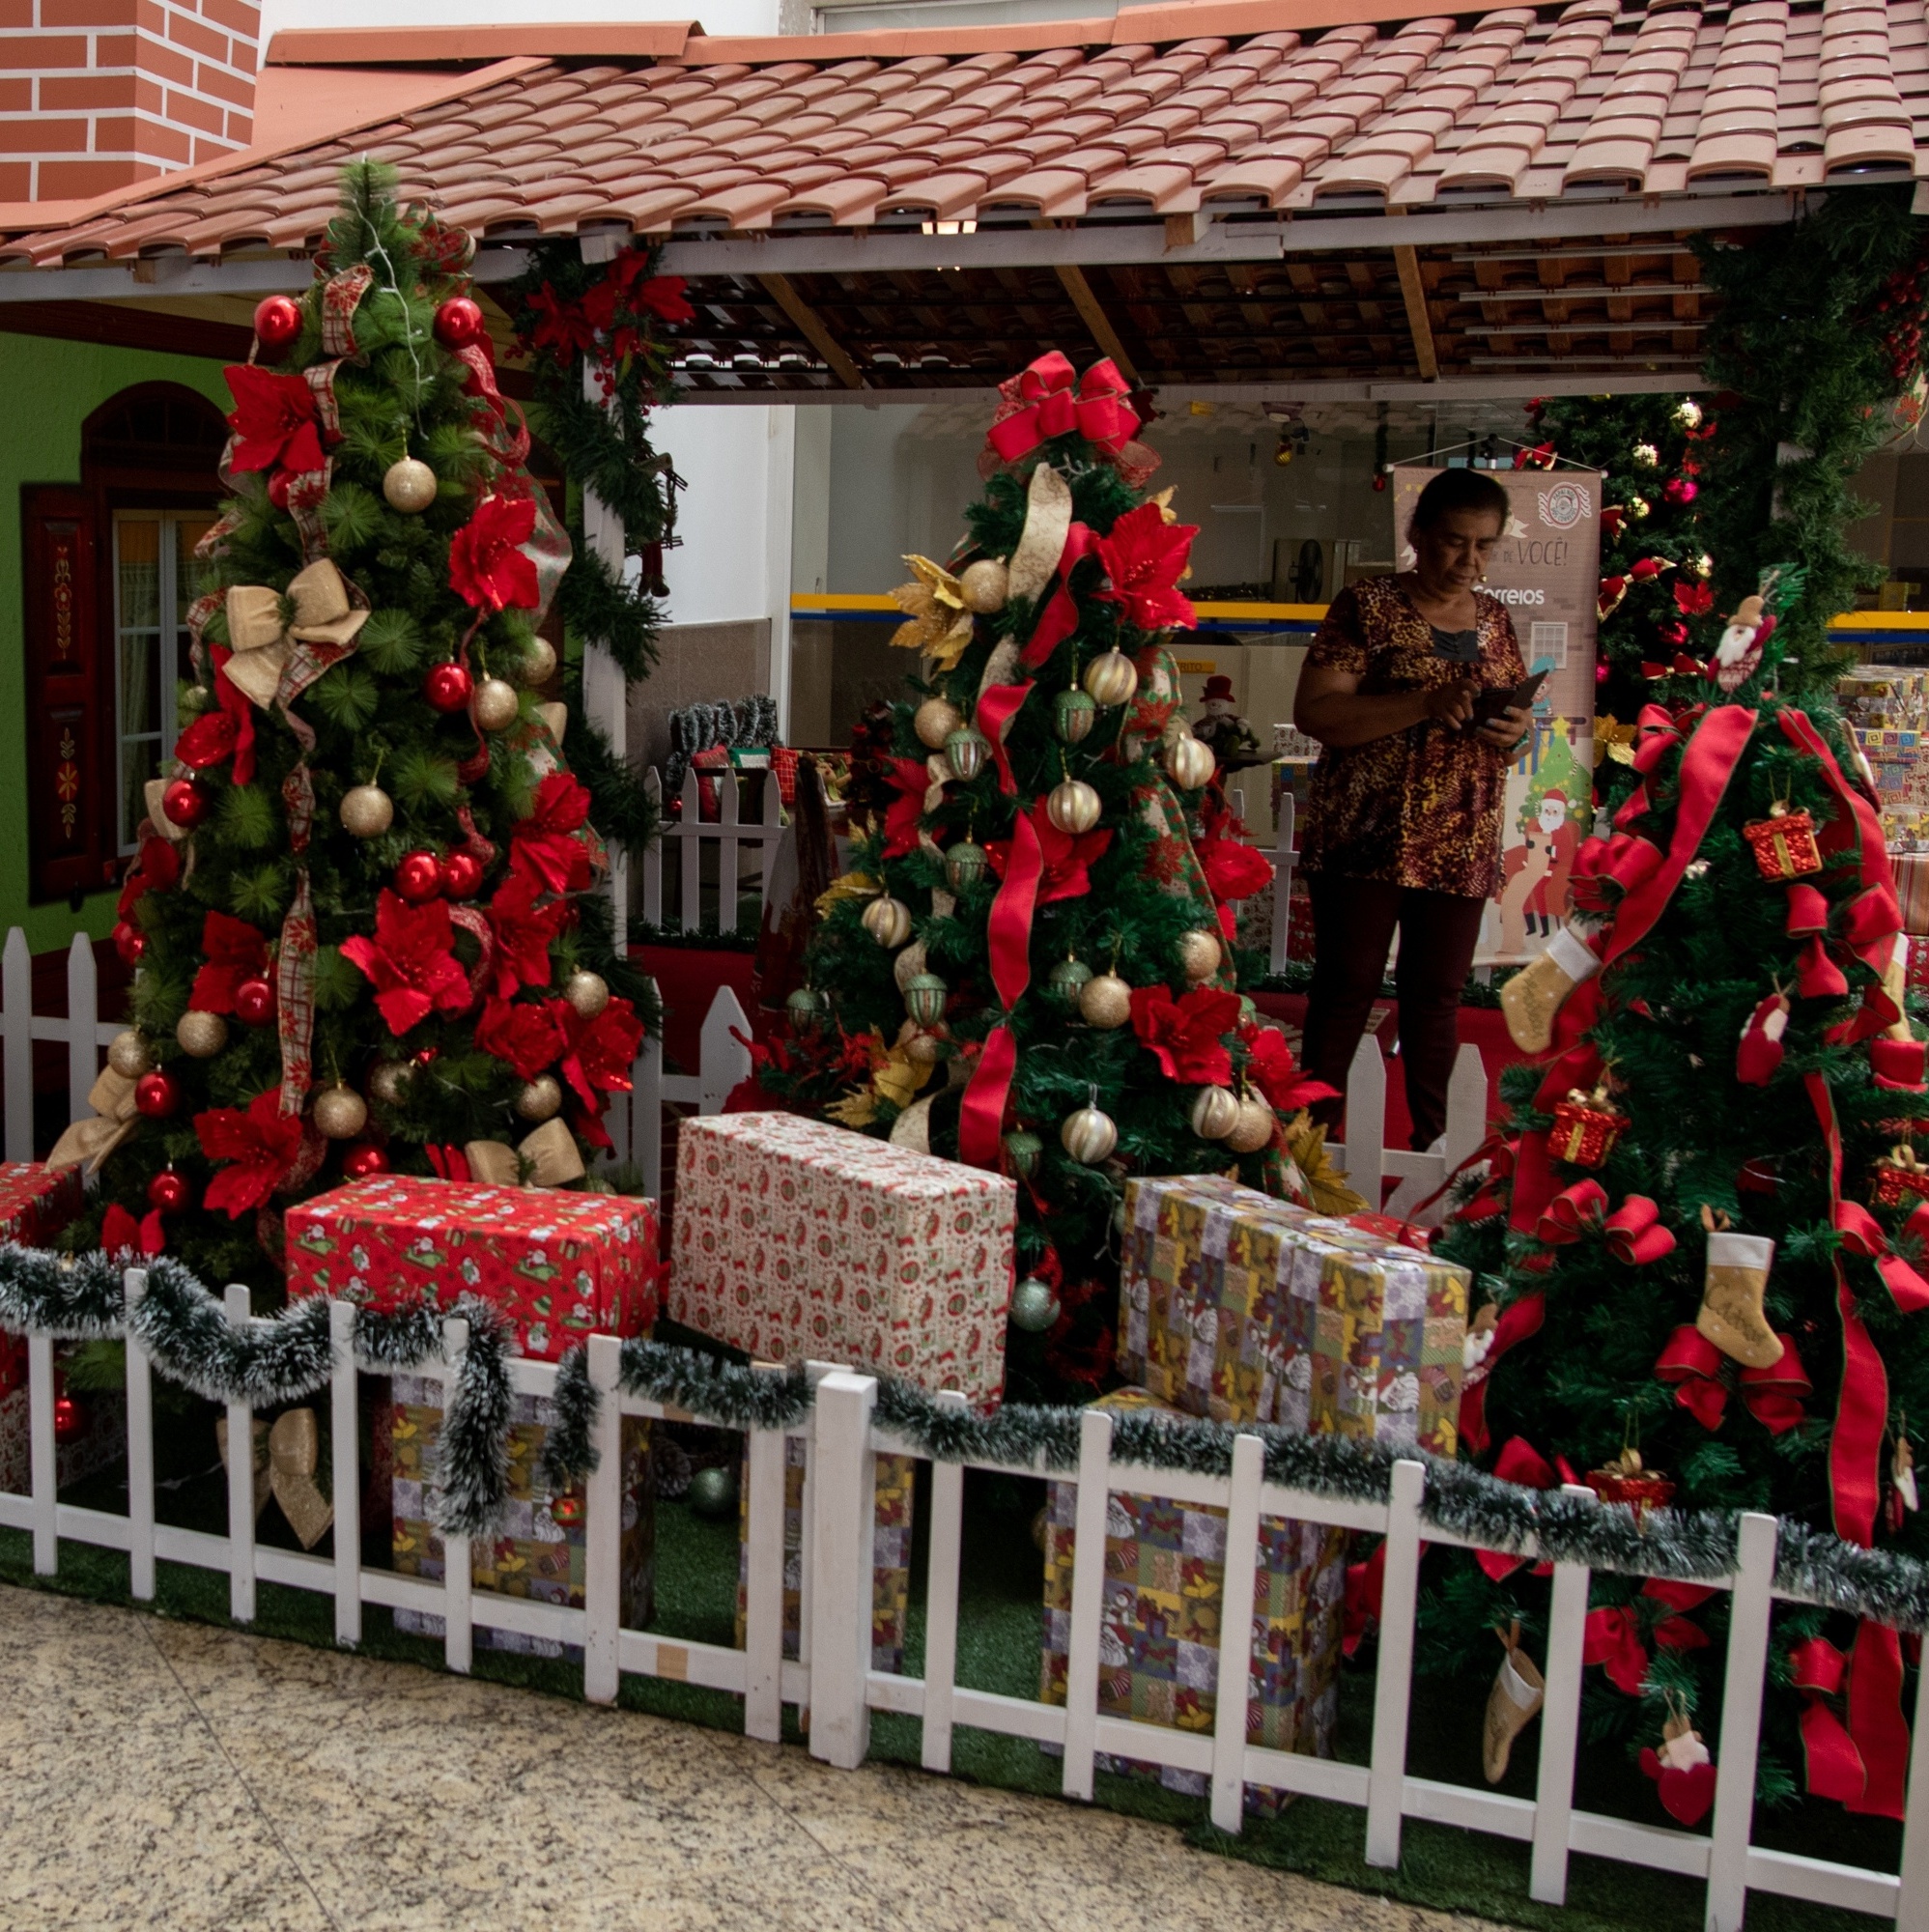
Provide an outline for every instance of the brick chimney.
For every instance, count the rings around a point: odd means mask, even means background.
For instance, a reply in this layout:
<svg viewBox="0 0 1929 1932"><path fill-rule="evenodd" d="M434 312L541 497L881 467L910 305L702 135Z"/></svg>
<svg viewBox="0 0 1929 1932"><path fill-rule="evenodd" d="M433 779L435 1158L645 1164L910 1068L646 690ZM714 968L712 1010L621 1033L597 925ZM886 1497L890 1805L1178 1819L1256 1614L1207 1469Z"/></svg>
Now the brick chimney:
<svg viewBox="0 0 1929 1932"><path fill-rule="evenodd" d="M257 0L0 0L0 203L89 197L244 147L251 135L260 19Z"/></svg>

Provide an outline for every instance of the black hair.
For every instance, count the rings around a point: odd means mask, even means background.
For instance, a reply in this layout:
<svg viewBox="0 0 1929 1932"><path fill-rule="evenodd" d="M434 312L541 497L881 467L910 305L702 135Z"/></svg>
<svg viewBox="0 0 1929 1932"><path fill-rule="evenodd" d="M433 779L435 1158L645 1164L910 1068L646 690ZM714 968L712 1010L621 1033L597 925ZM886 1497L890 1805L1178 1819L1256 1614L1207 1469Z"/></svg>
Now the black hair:
<svg viewBox="0 0 1929 1932"><path fill-rule="evenodd" d="M1409 534L1433 528L1448 515L1463 511L1499 516L1504 530L1511 504L1505 487L1489 473L1464 467L1443 469L1424 487L1414 506L1408 526Z"/></svg>

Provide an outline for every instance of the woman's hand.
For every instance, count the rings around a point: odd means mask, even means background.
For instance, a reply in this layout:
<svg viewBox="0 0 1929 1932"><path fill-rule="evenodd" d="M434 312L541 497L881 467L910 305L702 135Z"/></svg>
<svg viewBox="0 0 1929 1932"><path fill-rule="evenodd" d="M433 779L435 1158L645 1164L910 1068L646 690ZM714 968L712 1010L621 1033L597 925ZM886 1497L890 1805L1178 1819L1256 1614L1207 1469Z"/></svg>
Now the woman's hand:
<svg viewBox="0 0 1929 1932"><path fill-rule="evenodd" d="M1463 730L1473 718L1473 701L1477 687L1472 681L1462 679L1444 685L1429 688L1423 693L1424 717L1455 730Z"/></svg>
<svg viewBox="0 0 1929 1932"><path fill-rule="evenodd" d="M1482 723L1474 735L1503 753L1511 753L1517 750L1525 736L1531 722L1531 710L1515 706Z"/></svg>

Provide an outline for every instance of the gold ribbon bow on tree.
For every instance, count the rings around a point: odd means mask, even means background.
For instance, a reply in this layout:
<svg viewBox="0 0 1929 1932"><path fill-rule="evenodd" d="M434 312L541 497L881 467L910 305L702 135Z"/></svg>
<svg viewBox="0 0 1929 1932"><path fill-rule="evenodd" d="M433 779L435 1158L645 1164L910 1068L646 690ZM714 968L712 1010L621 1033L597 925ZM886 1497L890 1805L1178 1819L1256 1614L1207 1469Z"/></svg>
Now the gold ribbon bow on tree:
<svg viewBox="0 0 1929 1932"><path fill-rule="evenodd" d="M253 1422L251 1435L255 1517L259 1519L271 1495L279 1506L304 1549L312 1549L333 1523L333 1505L318 1485L320 1435L314 1409L306 1407L286 1411L270 1425L258 1419ZM215 1420L217 1445L224 1469L230 1464L226 1416Z"/></svg>
<svg viewBox="0 0 1929 1932"><path fill-rule="evenodd" d="M894 589L891 595L907 616L889 640L894 646L918 649L932 659L939 671L951 670L973 639L974 613L965 606L958 579L942 566L920 554L906 554L904 559L914 571L916 580Z"/></svg>
<svg viewBox="0 0 1929 1932"><path fill-rule="evenodd" d="M499 1185L558 1186L582 1178L585 1172L576 1141L559 1116L538 1127L514 1148L501 1141L480 1140L468 1143L463 1151L472 1180Z"/></svg>
<svg viewBox="0 0 1929 1932"><path fill-rule="evenodd" d="M46 1162L54 1170L84 1164L87 1173L93 1173L135 1130L139 1120L135 1099L136 1081L108 1066L102 1068L87 1097L94 1116L71 1123L61 1135Z"/></svg>
<svg viewBox="0 0 1929 1932"><path fill-rule="evenodd" d="M371 612L354 602L348 585L334 562L325 556L304 568L291 581L285 593L261 585L235 585L226 592L226 623L232 655L224 669L227 676L258 708L269 709L280 694L292 697L348 654Z"/></svg>

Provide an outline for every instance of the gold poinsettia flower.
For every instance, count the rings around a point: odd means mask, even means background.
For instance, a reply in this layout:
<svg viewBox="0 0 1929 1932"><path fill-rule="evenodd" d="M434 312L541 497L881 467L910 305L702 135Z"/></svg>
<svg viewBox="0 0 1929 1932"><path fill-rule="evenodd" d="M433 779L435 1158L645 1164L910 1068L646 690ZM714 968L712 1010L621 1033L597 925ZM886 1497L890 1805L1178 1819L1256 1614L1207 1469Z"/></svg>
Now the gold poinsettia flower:
<svg viewBox="0 0 1929 1932"><path fill-rule="evenodd" d="M913 582L897 586L891 594L909 619L893 634L892 645L918 650L932 658L941 671L952 668L973 638L973 616L964 604L958 579L941 565L922 555L910 554L903 557L916 574Z"/></svg>
<svg viewBox="0 0 1929 1932"><path fill-rule="evenodd" d="M1325 1147L1326 1127L1313 1123L1309 1112L1302 1110L1285 1123L1286 1152L1298 1169L1310 1203L1316 1212L1340 1217L1365 1209L1370 1205L1347 1185L1347 1176L1333 1164Z"/></svg>
<svg viewBox="0 0 1929 1932"><path fill-rule="evenodd" d="M875 896L883 890L880 882L868 875L859 872L848 872L834 878L829 887L814 900L814 909L818 917L825 917L837 903L847 898L867 898Z"/></svg>
<svg viewBox="0 0 1929 1932"><path fill-rule="evenodd" d="M879 1102L886 1102L902 1111L928 1081L933 1067L914 1063L902 1044L887 1048L880 1028L871 1029L873 1070L868 1085L854 1090L825 1110L828 1117L853 1129L866 1126L875 1119Z"/></svg>
<svg viewBox="0 0 1929 1932"><path fill-rule="evenodd" d="M1157 505L1164 525L1170 526L1177 522L1177 514L1172 506L1177 488L1175 484L1153 495L1150 500Z"/></svg>

